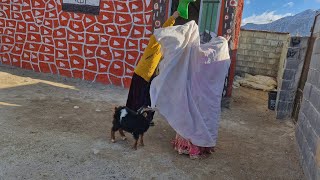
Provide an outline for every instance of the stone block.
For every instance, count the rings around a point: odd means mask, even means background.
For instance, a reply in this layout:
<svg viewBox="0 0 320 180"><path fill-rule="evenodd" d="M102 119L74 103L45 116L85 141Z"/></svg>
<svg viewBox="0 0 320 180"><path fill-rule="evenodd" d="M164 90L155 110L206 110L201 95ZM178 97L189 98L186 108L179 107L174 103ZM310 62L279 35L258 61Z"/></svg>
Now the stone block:
<svg viewBox="0 0 320 180"><path fill-rule="evenodd" d="M245 50L245 55L252 56L256 56L257 55L257 51L251 50Z"/></svg>
<svg viewBox="0 0 320 180"><path fill-rule="evenodd" d="M245 58L243 54L239 54L238 52L237 56L237 60L244 60L244 58Z"/></svg>
<svg viewBox="0 0 320 180"><path fill-rule="evenodd" d="M264 50L264 46L262 45L255 44L257 45L253 45L251 48L251 50L262 51Z"/></svg>
<svg viewBox="0 0 320 180"><path fill-rule="evenodd" d="M265 63L274 65L278 65L278 59L273 58L269 58L265 60L267 61Z"/></svg>
<svg viewBox="0 0 320 180"><path fill-rule="evenodd" d="M310 67L316 69L320 70L320 54L313 54L312 57L310 64Z"/></svg>
<svg viewBox="0 0 320 180"><path fill-rule="evenodd" d="M247 37L240 36L239 40L240 44L246 44L247 42Z"/></svg>
<svg viewBox="0 0 320 180"><path fill-rule="evenodd" d="M257 41L257 39L252 37L249 37L246 39L246 43L249 44L255 44Z"/></svg>
<svg viewBox="0 0 320 180"><path fill-rule="evenodd" d="M283 49L282 45L281 47L276 47L276 48L275 52L278 53L282 53Z"/></svg>
<svg viewBox="0 0 320 180"><path fill-rule="evenodd" d="M284 42L275 40L271 40L269 41L271 46L276 47L282 47L283 45L283 43Z"/></svg>
<svg viewBox="0 0 320 180"><path fill-rule="evenodd" d="M278 39L281 41L288 41L288 43L290 39L290 35L288 34L286 35L279 35Z"/></svg>
<svg viewBox="0 0 320 180"><path fill-rule="evenodd" d="M280 54L278 54L270 52L269 54L269 58L280 58Z"/></svg>
<svg viewBox="0 0 320 180"><path fill-rule="evenodd" d="M252 31L248 31L242 30L240 32L240 37L253 37L253 33L254 34Z"/></svg>
<svg viewBox="0 0 320 180"><path fill-rule="evenodd" d="M263 49L263 51L268 52L276 52L276 48L272 46L264 46Z"/></svg>
<svg viewBox="0 0 320 180"><path fill-rule="evenodd" d="M259 44L267 46L270 46L271 45L271 41L266 39L261 39L261 41L259 41Z"/></svg>
<svg viewBox="0 0 320 180"><path fill-rule="evenodd" d="M237 52L238 56L240 53L240 55L244 55L245 54L245 50L243 49L238 49Z"/></svg>
<svg viewBox="0 0 320 180"><path fill-rule="evenodd" d="M265 58L269 58L269 53L268 52L258 51L256 52L257 56Z"/></svg>
<svg viewBox="0 0 320 180"><path fill-rule="evenodd" d="M254 37L265 39L267 37L267 33L263 32L254 32Z"/></svg>
<svg viewBox="0 0 320 180"><path fill-rule="evenodd" d="M281 90L293 90L293 86L294 82L289 80L283 80L282 82L282 86Z"/></svg>
<svg viewBox="0 0 320 180"><path fill-rule="evenodd" d="M278 40L279 39L279 35L274 33L267 33L267 34L266 38L269 39L274 40Z"/></svg>

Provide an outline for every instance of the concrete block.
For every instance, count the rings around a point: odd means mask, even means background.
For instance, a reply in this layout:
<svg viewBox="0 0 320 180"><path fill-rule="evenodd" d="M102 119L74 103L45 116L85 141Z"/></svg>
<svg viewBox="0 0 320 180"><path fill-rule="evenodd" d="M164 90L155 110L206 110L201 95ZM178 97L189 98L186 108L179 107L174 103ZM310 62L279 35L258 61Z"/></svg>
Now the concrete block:
<svg viewBox="0 0 320 180"><path fill-rule="evenodd" d="M320 112L320 91L316 88L312 88L310 94L310 101L317 110L318 111Z"/></svg>
<svg viewBox="0 0 320 180"><path fill-rule="evenodd" d="M279 101L278 108L281 108L277 110L282 111L283 111L287 109L287 107L290 95L288 91L284 90L282 90L277 93L279 93L278 97L279 95L278 99ZM281 102L286 102L284 103ZM285 108L284 106L285 104Z"/></svg>
<svg viewBox="0 0 320 180"><path fill-rule="evenodd" d="M277 111L276 114L276 118L282 120L288 118L289 116L287 111Z"/></svg>
<svg viewBox="0 0 320 180"><path fill-rule="evenodd" d="M308 100L309 100L311 92L311 90L313 86L308 82L306 82L303 92L303 97Z"/></svg>
<svg viewBox="0 0 320 180"><path fill-rule="evenodd" d="M314 54L320 54L320 37L316 39L314 44L313 53Z"/></svg>
<svg viewBox="0 0 320 180"><path fill-rule="evenodd" d="M311 180L315 179L315 174L316 176L315 172L316 168L315 159L314 155L309 151L308 156L308 162L307 166L309 173L310 176L309 176Z"/></svg>
<svg viewBox="0 0 320 180"><path fill-rule="evenodd" d="M297 71L285 69L284 71L283 78L285 80L294 80L295 76L295 72Z"/></svg>
<svg viewBox="0 0 320 180"><path fill-rule="evenodd" d="M267 37L267 33L263 32L254 32L254 37L265 39Z"/></svg>
<svg viewBox="0 0 320 180"><path fill-rule="evenodd" d="M310 66L311 68L320 70L320 54L313 54L312 57L310 64Z"/></svg>
<svg viewBox="0 0 320 180"><path fill-rule="evenodd" d="M284 101L279 101L281 100L278 101L276 109L278 111L287 111L288 102ZM277 96L279 96L279 100L281 97L280 94Z"/></svg>
<svg viewBox="0 0 320 180"><path fill-rule="evenodd" d="M297 70L299 67L300 61L298 59L290 58L288 59L287 59L285 67L286 69Z"/></svg>
<svg viewBox="0 0 320 180"><path fill-rule="evenodd" d="M320 33L320 19L318 16L314 29L314 33Z"/></svg>
<svg viewBox="0 0 320 180"><path fill-rule="evenodd" d="M319 71L316 70L311 67L309 70L308 74L308 78L307 81L316 86L317 88L318 86L318 82L320 75Z"/></svg>
<svg viewBox="0 0 320 180"><path fill-rule="evenodd" d="M287 58L291 58L298 59L300 56L300 52L299 48L288 48L287 54Z"/></svg>
<svg viewBox="0 0 320 180"><path fill-rule="evenodd" d="M296 131L296 139L300 150L301 146L302 148L304 136L301 130L300 126L297 126ZM298 124L302 123L300 122L303 121L303 124L305 120L303 119L301 119L299 118Z"/></svg>

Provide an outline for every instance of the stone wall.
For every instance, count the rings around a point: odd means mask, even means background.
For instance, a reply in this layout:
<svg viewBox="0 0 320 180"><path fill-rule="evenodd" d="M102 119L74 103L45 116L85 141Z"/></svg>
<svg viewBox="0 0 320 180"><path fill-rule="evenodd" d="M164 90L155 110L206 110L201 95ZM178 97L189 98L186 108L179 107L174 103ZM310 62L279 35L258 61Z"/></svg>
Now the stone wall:
<svg viewBox="0 0 320 180"><path fill-rule="evenodd" d="M286 33L277 33L260 31L246 30L241 30L240 35L240 40L237 57L236 73L242 75L243 73L247 73L255 75L264 75L274 77L278 77L278 73L279 65L282 65L287 51L290 36Z"/></svg>
<svg viewBox="0 0 320 180"><path fill-rule="evenodd" d="M278 80L277 108L276 106L277 119L281 119L290 118L292 114L296 92L298 87L305 59L308 46L309 38L307 37L292 37L290 43L285 61L283 66L279 67L280 74Z"/></svg>
<svg viewBox="0 0 320 180"><path fill-rule="evenodd" d="M320 179L320 77L320 16L318 16L315 24L313 33L313 37L316 38L312 54L311 64L310 65L308 77L305 86L303 94L303 99L296 128L296 137L300 153L301 163L307 178L308 179Z"/></svg>

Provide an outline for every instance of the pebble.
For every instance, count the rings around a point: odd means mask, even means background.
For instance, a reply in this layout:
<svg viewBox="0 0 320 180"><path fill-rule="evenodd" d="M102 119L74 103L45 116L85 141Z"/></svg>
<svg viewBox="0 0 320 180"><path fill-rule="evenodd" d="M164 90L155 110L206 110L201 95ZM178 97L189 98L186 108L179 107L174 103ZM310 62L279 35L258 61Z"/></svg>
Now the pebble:
<svg viewBox="0 0 320 180"><path fill-rule="evenodd" d="M79 106L74 106L74 109L79 109Z"/></svg>

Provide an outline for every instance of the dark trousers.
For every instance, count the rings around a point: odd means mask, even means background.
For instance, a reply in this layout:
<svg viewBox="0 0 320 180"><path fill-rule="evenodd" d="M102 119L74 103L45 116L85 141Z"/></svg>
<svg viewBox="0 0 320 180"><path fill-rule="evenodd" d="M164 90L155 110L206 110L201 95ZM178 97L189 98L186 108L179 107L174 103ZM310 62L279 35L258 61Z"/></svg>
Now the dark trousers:
<svg viewBox="0 0 320 180"><path fill-rule="evenodd" d="M149 106L151 105L150 92L149 93L150 89L151 82L154 77L148 82L138 75L134 73L132 77L132 79L130 87L126 105L128 108L133 110L136 111L140 108L144 106ZM147 118L151 121L152 121L154 114L154 112L150 112Z"/></svg>

